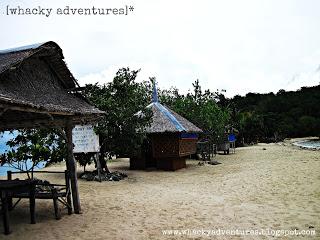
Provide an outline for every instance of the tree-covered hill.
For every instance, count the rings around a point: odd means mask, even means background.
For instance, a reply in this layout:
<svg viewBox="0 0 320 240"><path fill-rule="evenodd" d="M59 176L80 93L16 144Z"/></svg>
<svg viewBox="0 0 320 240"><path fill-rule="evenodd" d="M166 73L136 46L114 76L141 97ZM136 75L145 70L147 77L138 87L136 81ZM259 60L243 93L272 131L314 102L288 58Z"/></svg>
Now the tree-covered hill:
<svg viewBox="0 0 320 240"><path fill-rule="evenodd" d="M229 103L233 113L233 123L240 132L240 138L247 143L259 141L276 141L288 137L320 136L320 85L312 87L303 87L297 91L290 91L280 90L277 94L271 93L265 94L249 93L244 96L236 96L231 99Z"/></svg>

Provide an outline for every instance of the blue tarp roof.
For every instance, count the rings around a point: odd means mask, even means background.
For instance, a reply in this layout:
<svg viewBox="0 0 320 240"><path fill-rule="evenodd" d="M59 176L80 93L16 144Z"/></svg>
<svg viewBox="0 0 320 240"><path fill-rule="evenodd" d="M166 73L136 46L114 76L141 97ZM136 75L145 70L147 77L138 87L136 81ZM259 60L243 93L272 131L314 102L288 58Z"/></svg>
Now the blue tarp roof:
<svg viewBox="0 0 320 240"><path fill-rule="evenodd" d="M160 111L161 112L165 115L172 124L176 127L177 131L182 132L182 131L186 131L186 129L184 127L175 117L169 110L158 102L155 102L154 104Z"/></svg>

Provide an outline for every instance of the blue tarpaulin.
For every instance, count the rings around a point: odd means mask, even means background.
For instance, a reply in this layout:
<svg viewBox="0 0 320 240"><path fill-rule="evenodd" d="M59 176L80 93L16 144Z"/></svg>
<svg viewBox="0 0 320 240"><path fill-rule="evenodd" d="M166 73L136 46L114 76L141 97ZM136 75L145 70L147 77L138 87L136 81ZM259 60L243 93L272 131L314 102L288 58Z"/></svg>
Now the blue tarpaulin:
<svg viewBox="0 0 320 240"><path fill-rule="evenodd" d="M155 106L167 117L176 128L179 132L186 131L186 130L182 125L169 110L162 105L158 102L158 96L157 91L156 84L154 81L153 85L153 89L152 100Z"/></svg>
<svg viewBox="0 0 320 240"><path fill-rule="evenodd" d="M235 142L236 140L236 136L233 134L229 134L228 138L229 142Z"/></svg>
<svg viewBox="0 0 320 240"><path fill-rule="evenodd" d="M182 125L169 110L159 103L157 102L154 103L157 108L172 122L178 131L183 132L181 131L186 131L186 130Z"/></svg>
<svg viewBox="0 0 320 240"><path fill-rule="evenodd" d="M194 133L181 133L181 136L180 134L181 139L197 139L198 138L198 134Z"/></svg>

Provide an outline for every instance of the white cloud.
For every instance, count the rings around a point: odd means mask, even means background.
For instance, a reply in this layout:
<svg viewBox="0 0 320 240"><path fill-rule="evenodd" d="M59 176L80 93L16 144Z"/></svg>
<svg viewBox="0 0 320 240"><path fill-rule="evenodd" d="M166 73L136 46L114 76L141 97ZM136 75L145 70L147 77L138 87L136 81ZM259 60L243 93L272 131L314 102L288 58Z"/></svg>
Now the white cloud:
<svg viewBox="0 0 320 240"><path fill-rule="evenodd" d="M159 72L156 65L149 63L132 63L128 64L122 64L109 66L108 68L102 70L102 71L94 73L90 73L79 78L78 79L80 86L84 86L86 84L92 84L97 83L101 84L101 85L112 81L114 77L119 69L125 67L129 67L131 71L132 70L140 70L137 77L137 81L140 81L149 80L149 76L150 77L156 76L156 73Z"/></svg>
<svg viewBox="0 0 320 240"><path fill-rule="evenodd" d="M226 89L228 97L238 93L277 91L282 88L299 88L304 85L313 85L318 83L317 77L310 73L320 64L320 34L319 30L320 18L319 12L320 2L316 0L285 0L279 1L233 0L219 1L213 0L163 1L138 0L134 1L122 0L111 0L107 1L97 0L63 0L51 1L47 0L11 1L0 1L0 18L2 37L0 41L0 49L50 40L56 41L62 48L68 65L81 84L98 82L103 83L111 80L119 68L128 66L132 69L142 69L139 78L147 80L149 76L156 76L160 87L165 88L175 86L185 92L192 87L192 83L198 78L205 88L215 89ZM1 13L7 4L31 7L36 6L63 7L67 5L74 7L104 7L128 5L134 5L135 9L133 14L126 17L114 16L94 17L72 16L60 17L56 16L48 18L39 17L7 16ZM300 79L288 84L296 74Z"/></svg>
<svg viewBox="0 0 320 240"><path fill-rule="evenodd" d="M294 76L290 82L289 81L285 88L287 90L294 90L292 91L299 89L303 86L312 86L319 85L320 83L320 71L312 71L308 72L303 72Z"/></svg>

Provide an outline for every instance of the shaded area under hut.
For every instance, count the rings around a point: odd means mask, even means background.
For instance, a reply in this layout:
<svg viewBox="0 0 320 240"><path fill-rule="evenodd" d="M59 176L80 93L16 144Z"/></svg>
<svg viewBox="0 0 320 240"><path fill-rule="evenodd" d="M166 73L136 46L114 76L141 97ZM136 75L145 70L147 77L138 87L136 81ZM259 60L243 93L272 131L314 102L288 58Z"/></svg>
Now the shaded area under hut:
<svg viewBox="0 0 320 240"><path fill-rule="evenodd" d="M147 136L141 148L136 155L130 158L130 169L144 169L153 168L172 171L186 167L186 158L192 154L196 154L197 147L198 133L202 133L202 130L189 121L167 107L161 104L158 100L157 90L155 84L154 85L152 103L147 106L147 108L151 109L153 113L151 125L146 130Z"/></svg>
<svg viewBox="0 0 320 240"><path fill-rule="evenodd" d="M84 124L94 121L101 117L104 112L100 111L85 100L78 91L79 85L65 63L62 49L53 41L12 49L0 51L0 131L17 129L45 127L48 128L60 128L65 130L63 132L66 139L68 151L68 155L66 161L66 166L70 176L72 195L73 208L75 213L80 213L81 209L78 188L76 170L76 166L73 153L72 132L74 125L79 124Z"/></svg>

